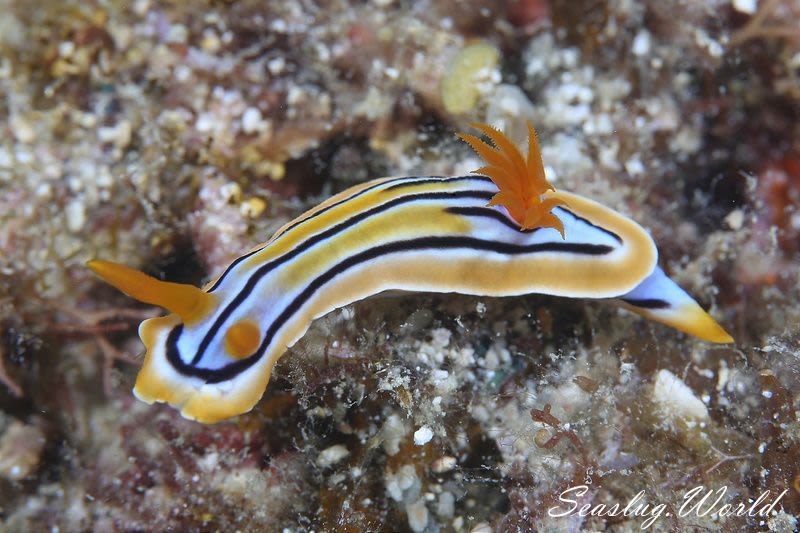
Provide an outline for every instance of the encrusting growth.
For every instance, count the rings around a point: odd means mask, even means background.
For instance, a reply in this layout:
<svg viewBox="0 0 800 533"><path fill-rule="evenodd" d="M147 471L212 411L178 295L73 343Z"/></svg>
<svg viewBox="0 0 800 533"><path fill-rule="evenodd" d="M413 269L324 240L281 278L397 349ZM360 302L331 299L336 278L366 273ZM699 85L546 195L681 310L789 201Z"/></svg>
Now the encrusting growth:
<svg viewBox="0 0 800 533"><path fill-rule="evenodd" d="M493 142L495 147L470 134L458 134L459 138L468 143L487 164L471 172L488 176L500 190L490 201L488 205L503 206L523 230L548 227L556 229L565 237L562 221L550 212L554 207L567 204L562 199L546 196L547 192L556 190L546 179L540 150L535 130L531 124L527 124L529 132L527 160L509 138L505 134L486 124L477 123L470 125L479 130Z"/></svg>

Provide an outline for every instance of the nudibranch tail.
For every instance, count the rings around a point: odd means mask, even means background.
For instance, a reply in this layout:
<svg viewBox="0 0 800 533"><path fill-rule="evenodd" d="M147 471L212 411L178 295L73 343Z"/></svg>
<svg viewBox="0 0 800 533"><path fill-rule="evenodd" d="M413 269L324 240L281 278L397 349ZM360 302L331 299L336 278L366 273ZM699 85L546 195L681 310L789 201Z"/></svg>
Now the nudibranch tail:
<svg viewBox="0 0 800 533"><path fill-rule="evenodd" d="M660 267L656 267L652 273L631 291L620 297L623 306L630 310L647 318L665 324L706 341L720 344L733 343L734 339L690 296L663 272Z"/></svg>
<svg viewBox="0 0 800 533"><path fill-rule="evenodd" d="M213 305L214 297L198 288L191 285L162 281L147 275L142 272L118 263L102 260L91 260L85 265L94 273L108 283L136 300L146 303L163 307L179 316L184 323L191 323L205 316Z"/></svg>
<svg viewBox="0 0 800 533"><path fill-rule="evenodd" d="M557 229L565 239L563 225L558 218L550 213L553 208L567 204L560 198L545 196L550 191L555 192L555 188L546 179L539 145L536 133L532 125L528 122L528 153L526 159L511 140L503 133L486 124L477 123L470 125L479 130L494 143L496 149L472 134L459 134L460 138L469 144L487 164L472 172L486 175L493 180L499 191L488 204L503 206L523 230L547 227Z"/></svg>

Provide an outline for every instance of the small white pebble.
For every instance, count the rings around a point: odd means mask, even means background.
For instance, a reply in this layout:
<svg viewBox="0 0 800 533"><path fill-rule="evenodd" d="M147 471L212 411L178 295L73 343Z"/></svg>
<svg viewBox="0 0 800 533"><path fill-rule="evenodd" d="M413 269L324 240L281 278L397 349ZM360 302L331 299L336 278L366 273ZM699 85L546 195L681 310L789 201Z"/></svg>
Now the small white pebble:
<svg viewBox="0 0 800 533"><path fill-rule="evenodd" d="M110 127L102 127L98 129L98 139L104 143L112 143L119 148L122 149L126 148L130 143L132 138L132 127L129 121L125 120L123 120Z"/></svg>
<svg viewBox="0 0 800 533"><path fill-rule="evenodd" d="M210 132L213 128L215 123L214 119L210 114L206 113L202 113L198 115L195 125L198 132L205 133Z"/></svg>
<svg viewBox="0 0 800 533"><path fill-rule="evenodd" d="M286 99L287 104L291 106L297 105L302 103L306 99L307 95L305 91L301 88L297 86L291 86L288 91Z"/></svg>
<svg viewBox="0 0 800 533"><path fill-rule="evenodd" d="M50 183L44 182L38 184L35 189L35 193L37 197L43 200L49 200L52 196L52 188Z"/></svg>
<svg viewBox="0 0 800 533"><path fill-rule="evenodd" d="M82 198L76 198L67 203L65 209L65 213L67 228L70 232L77 233L82 229L86 221L85 205Z"/></svg>
<svg viewBox="0 0 800 533"><path fill-rule="evenodd" d="M337 444L323 450L319 455L317 459L317 465L323 468L329 467L338 463L350 454L349 450L343 445Z"/></svg>
<svg viewBox="0 0 800 533"><path fill-rule="evenodd" d="M800 213L795 213L791 215L790 223L791 227L796 230L800 230Z"/></svg>
<svg viewBox="0 0 800 533"><path fill-rule="evenodd" d="M185 65L177 65L174 70L175 79L179 82L184 83L190 80L192 75L192 69Z"/></svg>
<svg viewBox="0 0 800 533"><path fill-rule="evenodd" d="M423 499L420 499L406 507L406 511L408 519L408 524L411 530L417 533L424 531L428 523L428 511Z"/></svg>
<svg viewBox="0 0 800 533"><path fill-rule="evenodd" d="M264 122L260 110L254 107L248 107L242 115L242 129L245 134L251 134L259 132L264 129Z"/></svg>
<svg viewBox="0 0 800 533"><path fill-rule="evenodd" d="M640 57L646 56L650 52L651 46L651 38L650 33L646 30L641 30L635 37L632 44L632 53L637 56Z"/></svg>
<svg viewBox="0 0 800 533"><path fill-rule="evenodd" d="M133 4L133 10L136 15L141 16L147 13L150 8L150 0L136 0Z"/></svg>
<svg viewBox="0 0 800 533"><path fill-rule="evenodd" d="M183 43L187 42L189 32L186 26L180 24L176 24L169 27L166 37L167 42L172 43Z"/></svg>
<svg viewBox="0 0 800 533"><path fill-rule="evenodd" d="M274 19L270 24L270 29L278 33L285 33L288 29L288 25L286 21L282 19Z"/></svg>
<svg viewBox="0 0 800 533"><path fill-rule="evenodd" d="M398 453L401 439L406 435L408 430L400 417L396 414L392 414L387 419L382 428L382 435L384 440L383 445L384 449L388 455L392 456Z"/></svg>
<svg viewBox="0 0 800 533"><path fill-rule="evenodd" d="M285 59L282 57L277 57L272 59L267 62L267 67L271 74L275 75L279 74L284 71L285 67Z"/></svg>
<svg viewBox="0 0 800 533"><path fill-rule="evenodd" d="M100 188L108 188L112 186L114 182L113 178L108 167L103 166L99 168L96 177L96 185Z"/></svg>
<svg viewBox="0 0 800 533"><path fill-rule="evenodd" d="M432 463L431 468L434 473L442 473L447 472L451 470L456 466L457 462L456 458L451 456L444 456L437 459Z"/></svg>
<svg viewBox="0 0 800 533"><path fill-rule="evenodd" d="M705 49L711 56L716 58L723 57L724 49L719 42L708 35L704 30L696 29L695 32L695 41L698 46Z"/></svg>
<svg viewBox="0 0 800 533"><path fill-rule="evenodd" d="M211 53L214 53L220 50L221 45L221 41L214 31L210 29L206 29L203 33L203 36L200 44L204 51Z"/></svg>
<svg viewBox="0 0 800 533"><path fill-rule="evenodd" d="M452 334L452 332L445 328L435 328L431 333L431 343L435 349L441 349L445 348L449 345Z"/></svg>
<svg viewBox="0 0 800 533"><path fill-rule="evenodd" d="M385 486L387 494L395 501L400 502L409 499L411 494L418 494L421 483L413 465L404 465L396 472L387 472L385 479Z"/></svg>
<svg viewBox="0 0 800 533"><path fill-rule="evenodd" d="M644 175L645 171L645 168L642 162L638 156L634 156L625 163L625 167L627 172L632 176Z"/></svg>
<svg viewBox="0 0 800 533"><path fill-rule="evenodd" d="M739 12L752 15L757 12L757 0L733 0L732 4L735 10Z"/></svg>
<svg viewBox="0 0 800 533"><path fill-rule="evenodd" d="M58 50L59 56L64 58L68 58L72 56L75 50L75 43L71 41L64 41L58 44Z"/></svg>
<svg viewBox="0 0 800 533"><path fill-rule="evenodd" d="M651 398L658 407L660 413L666 418L673 420L679 419L700 421L708 419L708 408L695 394L693 390L678 377L668 370L662 369L656 375Z"/></svg>
<svg viewBox="0 0 800 533"><path fill-rule="evenodd" d="M430 442L433 436L433 432L428 426L423 426L414 433L414 441L416 445L421 446Z"/></svg>
<svg viewBox="0 0 800 533"><path fill-rule="evenodd" d="M9 122L13 134L18 141L27 144L32 143L36 138L36 134L33 125L28 121L19 115L12 115L12 116Z"/></svg>
<svg viewBox="0 0 800 533"><path fill-rule="evenodd" d="M743 226L744 220L744 212L740 209L735 209L728 214L724 219L726 223L732 230L736 231L740 230Z"/></svg>
<svg viewBox="0 0 800 533"><path fill-rule="evenodd" d="M446 491L439 495L439 496L436 508L436 513L440 518L449 519L454 515L455 507L455 498L452 492Z"/></svg>

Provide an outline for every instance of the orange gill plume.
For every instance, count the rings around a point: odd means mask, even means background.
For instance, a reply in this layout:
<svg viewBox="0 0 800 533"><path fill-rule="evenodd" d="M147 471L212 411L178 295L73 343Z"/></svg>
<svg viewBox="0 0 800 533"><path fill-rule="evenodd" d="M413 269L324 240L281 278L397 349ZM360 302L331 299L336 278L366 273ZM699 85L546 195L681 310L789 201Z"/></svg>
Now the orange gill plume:
<svg viewBox="0 0 800 533"><path fill-rule="evenodd" d="M529 130L527 159L504 133L486 124L477 123L470 126L479 130L494 143L495 148L474 135L466 134L458 134L460 138L469 144L487 164L471 172L488 176L497 186L499 191L491 200L488 205L498 205L504 207L518 224L522 230L549 227L558 230L564 239L564 230L561 221L550 212L555 206L567 204L562 199L547 196L548 191L556 190L546 179L540 150L535 130L529 122L527 125Z"/></svg>

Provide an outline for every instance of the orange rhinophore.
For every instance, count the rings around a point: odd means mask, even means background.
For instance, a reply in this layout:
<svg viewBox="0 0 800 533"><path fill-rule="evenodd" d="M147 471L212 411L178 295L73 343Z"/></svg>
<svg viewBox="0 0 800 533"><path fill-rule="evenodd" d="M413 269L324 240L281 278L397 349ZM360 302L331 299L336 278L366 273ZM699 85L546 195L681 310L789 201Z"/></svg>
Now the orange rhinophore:
<svg viewBox="0 0 800 533"><path fill-rule="evenodd" d="M472 134L458 134L460 138L469 144L488 164L471 172L488 176L500 190L491 200L488 205L503 206L522 229L530 229L548 227L558 230L564 239L564 230L562 221L550 212L554 207L567 204L562 199L547 196L548 192L556 190L545 177L541 154L535 130L529 122L528 152L526 160L513 143L505 134L486 124L477 123L470 125L488 136L494 144L495 148Z"/></svg>
<svg viewBox="0 0 800 533"><path fill-rule="evenodd" d="M205 316L213 305L214 300L213 296L192 285L161 281L124 265L104 260L90 260L86 266L105 281L135 299L145 303L161 306L180 316L183 322L192 323Z"/></svg>

